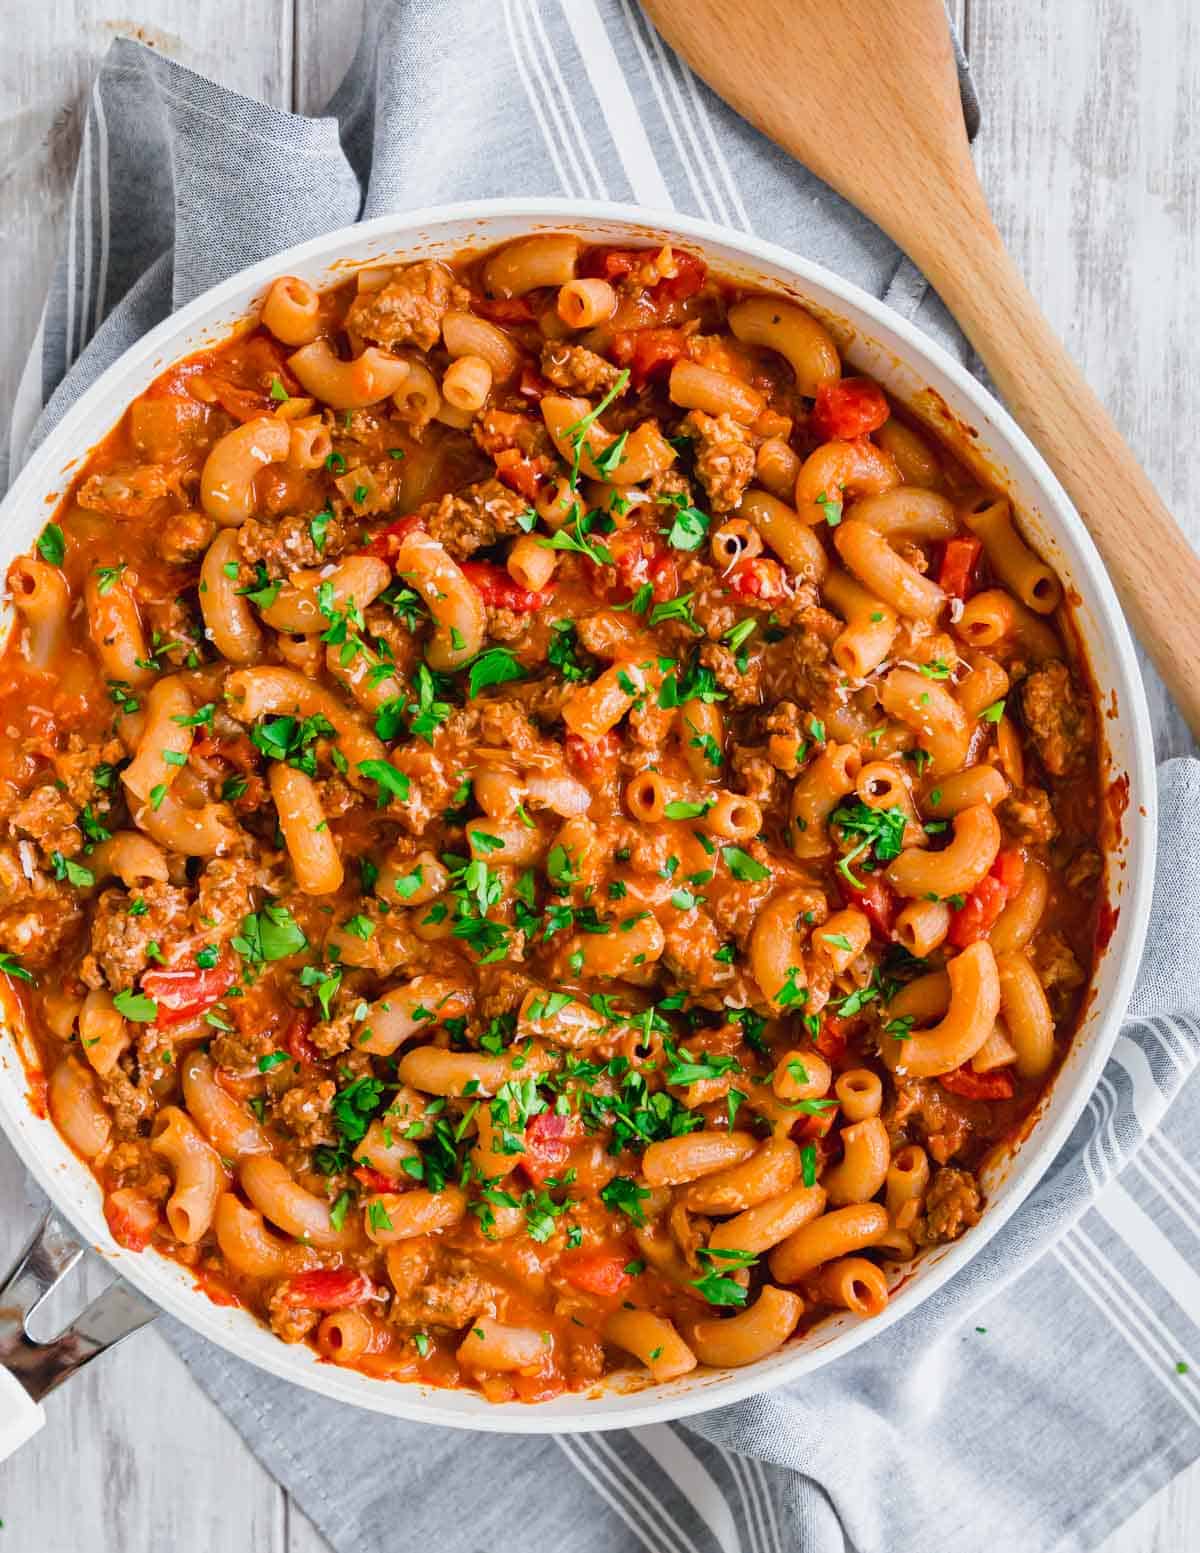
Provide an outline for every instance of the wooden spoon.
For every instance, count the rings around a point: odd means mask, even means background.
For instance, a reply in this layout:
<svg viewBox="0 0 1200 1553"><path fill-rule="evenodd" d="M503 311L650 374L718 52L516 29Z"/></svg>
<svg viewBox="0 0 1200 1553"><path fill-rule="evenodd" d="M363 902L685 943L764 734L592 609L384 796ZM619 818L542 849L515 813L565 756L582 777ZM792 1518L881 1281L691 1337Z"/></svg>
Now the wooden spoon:
<svg viewBox="0 0 1200 1553"><path fill-rule="evenodd" d="M964 125L950 34L942 0L736 0L643 0L644 7L669 44L735 109L873 219L923 270L978 351L1011 411L1053 468L1091 532L1135 630L1174 695L1195 736L1200 737L1200 563L1132 453L1034 302L994 226L972 162Z"/></svg>

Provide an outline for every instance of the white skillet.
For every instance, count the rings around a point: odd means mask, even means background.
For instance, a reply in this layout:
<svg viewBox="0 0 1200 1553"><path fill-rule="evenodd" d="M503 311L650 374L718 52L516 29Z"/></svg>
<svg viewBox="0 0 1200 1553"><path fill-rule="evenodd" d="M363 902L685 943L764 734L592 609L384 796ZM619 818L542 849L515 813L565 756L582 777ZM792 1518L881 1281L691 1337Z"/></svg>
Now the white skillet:
<svg viewBox="0 0 1200 1553"><path fill-rule="evenodd" d="M674 238L702 250L721 273L794 296L832 327L853 369L871 374L963 451L984 455L1013 498L1028 534L1077 600L1076 620L1099 690L1106 782L1128 799L1108 869L1109 904L1118 914L1078 1036L1030 1134L987 1178L989 1205L979 1226L918 1264L881 1316L867 1322L847 1314L829 1319L807 1338L744 1370L695 1373L653 1390L616 1376L591 1393L566 1395L540 1406L487 1404L476 1394L381 1381L321 1361L303 1345L285 1345L245 1312L210 1303L184 1268L152 1253L134 1254L118 1246L107 1232L96 1182L47 1121L33 1112L15 1035L0 1039L0 1125L57 1209L0 1302L8 1308L0 1332L0 1380L0 1456L17 1446L42 1422L35 1397L153 1315L153 1307L117 1283L54 1345L31 1344L22 1312L41 1288L51 1288L77 1253L68 1227L142 1295L239 1357L330 1398L393 1416L457 1427L516 1433L587 1431L658 1423L722 1405L793 1380L873 1339L886 1344L888 1327L911 1312L977 1253L1018 1207L1065 1141L1107 1060L1129 997L1146 932L1154 866L1155 804L1152 733L1133 645L1114 593L1090 537L1040 455L999 404L942 349L863 290L776 246L692 218L597 202L513 200L458 204L374 220L298 245L231 278L183 308L128 351L73 407L24 468L0 508L0 571L33 541L92 447L159 373L177 359L217 343L255 310L272 278L289 272L320 286L335 284L363 264L452 255L537 230L575 230L591 243L642 244Z"/></svg>

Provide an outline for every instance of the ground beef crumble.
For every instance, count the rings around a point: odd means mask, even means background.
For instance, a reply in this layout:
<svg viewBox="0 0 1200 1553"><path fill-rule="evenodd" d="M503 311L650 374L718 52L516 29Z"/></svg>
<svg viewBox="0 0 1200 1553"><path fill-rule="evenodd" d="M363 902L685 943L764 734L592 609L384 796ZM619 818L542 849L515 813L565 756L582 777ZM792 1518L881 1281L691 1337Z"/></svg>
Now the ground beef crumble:
<svg viewBox="0 0 1200 1553"><path fill-rule="evenodd" d="M620 377L620 368L586 347L551 340L543 346L540 369L549 382L569 393L589 396L609 391Z"/></svg>
<svg viewBox="0 0 1200 1553"><path fill-rule="evenodd" d="M712 417L699 410L691 410L684 419L679 431L695 440L695 472L708 495L710 505L715 512L727 512L737 505L753 477L755 470L755 451L747 430L728 414Z"/></svg>
<svg viewBox="0 0 1200 1553"><path fill-rule="evenodd" d="M330 519L323 535L323 546L318 550L311 533L311 515L285 515L274 523L265 523L251 517L238 530L238 544L244 559L251 567L261 562L271 578L285 577L298 570L319 566L343 553L351 540L347 527L337 516Z"/></svg>
<svg viewBox="0 0 1200 1553"><path fill-rule="evenodd" d="M145 910L131 915L132 896L123 889L108 889L102 892L95 906L91 937L91 951L81 963L80 975L87 986L94 988L108 987L115 991L130 988L139 976L154 963L147 951L150 945L157 944L161 948L188 931L189 899L186 891L166 883L151 882L137 893L145 903Z"/></svg>
<svg viewBox="0 0 1200 1553"><path fill-rule="evenodd" d="M11 830L33 840L47 859L58 853L71 858L78 853L83 843L82 833L76 824L77 811L67 796L50 784L36 788L9 812L8 823Z"/></svg>
<svg viewBox="0 0 1200 1553"><path fill-rule="evenodd" d="M982 1195L975 1177L968 1171L955 1168L943 1168L935 1174L924 1201L924 1215L914 1223L914 1238L920 1244L933 1244L955 1240L980 1219L982 1205Z"/></svg>
<svg viewBox="0 0 1200 1553"><path fill-rule="evenodd" d="M495 544L499 539L521 533L518 518L530 508L526 500L495 479L487 479L445 496L436 504L422 509L424 526L432 537L441 543L456 560L469 559L478 549Z"/></svg>
<svg viewBox="0 0 1200 1553"><path fill-rule="evenodd" d="M446 267L431 261L421 261L396 270L388 284L379 290L362 294L351 305L346 318L347 328L368 342L393 350L399 346L411 344L424 351L432 349L439 341L443 317L448 310L465 308L469 302L469 292L456 282Z"/></svg>
<svg viewBox="0 0 1200 1553"><path fill-rule="evenodd" d="M999 805L998 816L1014 834L1016 840L1028 844L1050 842L1058 833L1058 823L1054 815L1049 794L1044 788L1030 787L1016 790Z"/></svg>
<svg viewBox="0 0 1200 1553"><path fill-rule="evenodd" d="M430 1278L405 1299L395 1298L390 1315L394 1321L419 1328L428 1325L452 1330L462 1328L477 1315L495 1309L498 1292L490 1282L479 1276L465 1259L447 1257L443 1266Z"/></svg>
<svg viewBox="0 0 1200 1553"><path fill-rule="evenodd" d="M913 1078L897 1079L895 1097L884 1118L895 1148L908 1140L906 1133L912 1128L937 1162L945 1163L963 1148L971 1136L971 1127L963 1107L935 1082Z"/></svg>
<svg viewBox="0 0 1200 1553"><path fill-rule="evenodd" d="M336 1092L336 1085L331 1079L299 1083L284 1093L276 1105L273 1113L276 1120L290 1131L301 1145L309 1148L333 1144L336 1140L330 1111Z"/></svg>
<svg viewBox="0 0 1200 1553"><path fill-rule="evenodd" d="M747 658L745 672L740 668L738 655L730 647L707 641L700 649L699 657L702 664L711 669L720 687L728 693L730 700L735 707L757 706L761 700L762 659L758 657Z"/></svg>
<svg viewBox="0 0 1200 1553"><path fill-rule="evenodd" d="M1051 660L1030 674L1020 687L1019 700L1023 723L1045 769L1051 776L1062 777L1078 773L1086 764L1094 736L1090 703L1079 691L1065 663L1060 660Z"/></svg>

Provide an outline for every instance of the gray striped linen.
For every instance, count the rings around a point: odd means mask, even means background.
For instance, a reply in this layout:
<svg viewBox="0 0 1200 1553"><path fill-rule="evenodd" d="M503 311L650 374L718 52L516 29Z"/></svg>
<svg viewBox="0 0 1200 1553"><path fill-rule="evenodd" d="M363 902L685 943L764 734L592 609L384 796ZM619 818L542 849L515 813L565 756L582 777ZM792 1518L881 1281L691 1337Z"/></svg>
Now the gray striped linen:
<svg viewBox="0 0 1200 1553"><path fill-rule="evenodd" d="M1200 913L1200 764L1176 759L1159 770L1162 846L1147 956L1114 1056L1072 1136L1024 1207L959 1276L886 1334L802 1382L681 1424L590 1437L526 1439L464 1434L370 1417L267 1377L171 1322L170 1334L195 1376L340 1553L438 1546L450 1552L521 1545L662 1553L966 1552L1089 1549L1200 1452L1200 1184L1190 1141L1200 1134L1200 1087L1184 1084L1200 1055L1200 999L1193 970ZM630 0L396 0L369 5L364 42L325 119L302 119L241 98L127 40L114 43L92 91L65 252L56 270L35 352L14 409L12 447L23 450L143 331L214 281L293 242L362 217L455 199L528 193L607 197L698 214L778 241L873 290L967 360L966 347L936 298L878 230L721 104L663 45Z"/></svg>

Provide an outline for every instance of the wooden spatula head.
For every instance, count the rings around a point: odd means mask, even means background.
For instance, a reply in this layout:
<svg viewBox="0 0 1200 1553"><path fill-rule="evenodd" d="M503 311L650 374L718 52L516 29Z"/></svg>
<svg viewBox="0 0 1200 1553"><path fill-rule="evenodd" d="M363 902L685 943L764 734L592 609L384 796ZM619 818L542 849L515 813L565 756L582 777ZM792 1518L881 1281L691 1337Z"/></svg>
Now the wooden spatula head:
<svg viewBox="0 0 1200 1553"><path fill-rule="evenodd" d="M909 251L917 222L904 220L939 185L948 196L952 185L973 204L981 200L969 154L948 21L941 0L739 0L735 8L723 0L643 0L645 10L665 37L709 85L747 119L875 220Z"/></svg>

